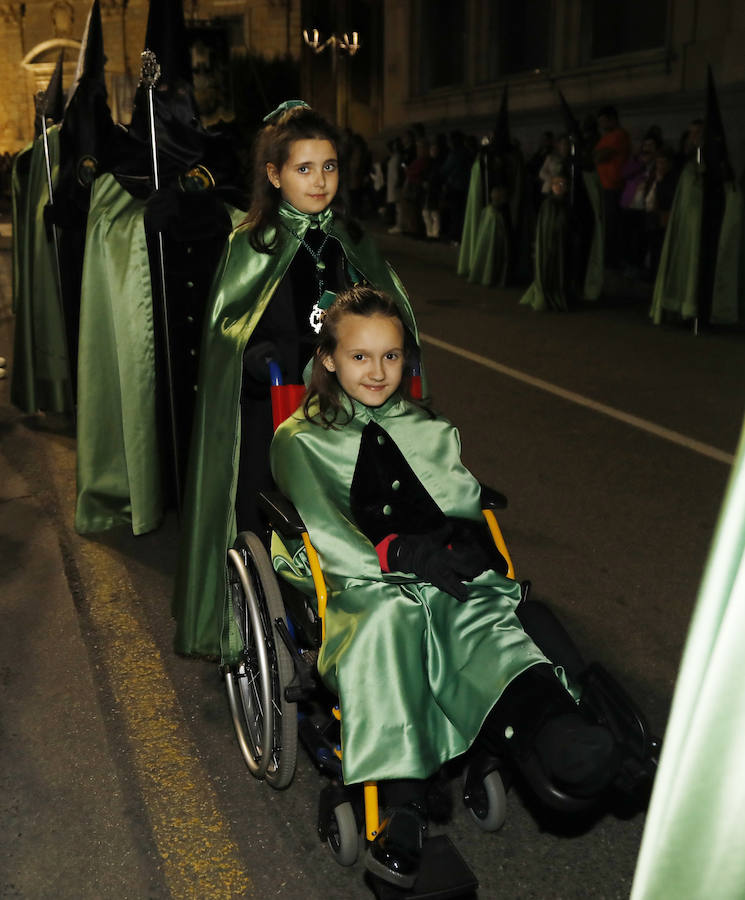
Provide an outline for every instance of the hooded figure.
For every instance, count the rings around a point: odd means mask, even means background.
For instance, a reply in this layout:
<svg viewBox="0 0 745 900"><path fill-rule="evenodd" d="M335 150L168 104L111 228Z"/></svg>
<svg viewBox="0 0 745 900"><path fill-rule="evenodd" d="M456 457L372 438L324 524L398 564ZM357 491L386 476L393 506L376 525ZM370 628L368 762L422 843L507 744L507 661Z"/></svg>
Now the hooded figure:
<svg viewBox="0 0 745 900"><path fill-rule="evenodd" d="M38 101L35 141L16 156L13 172L13 228L14 240L13 263L13 305L16 316L14 339L14 363L11 380L11 402L28 414L41 410L60 413L71 412L71 386L65 327L61 308L56 255L48 211L50 202L49 181L51 176L53 192L57 181L59 153L59 127L64 107L62 80L62 52L46 91ZM46 121L46 148L42 129L42 116Z"/></svg>
<svg viewBox="0 0 745 900"><path fill-rule="evenodd" d="M483 146L472 168L457 270L471 282L485 285L504 285L510 275L515 275L524 268L522 254L525 248L526 205L525 200L525 168L522 154L510 138L508 110L508 88L505 84L499 111L491 140Z"/></svg>
<svg viewBox="0 0 745 900"><path fill-rule="evenodd" d="M232 180L239 168L226 141L201 127L193 94L181 0L151 0L145 48L154 51L162 72L153 94L160 190L154 192L146 88L141 84L135 95L131 127L115 129L107 172L95 181L90 201L81 302L78 403L78 495L75 522L80 533L102 530L127 522L136 535L156 528L170 499L177 495L186 465L193 412L201 329L209 286L228 233L243 215L234 204L246 205ZM164 281L170 343L165 346L162 285ZM175 421L175 435L167 425ZM172 402L168 385L174 385Z"/></svg>
<svg viewBox="0 0 745 900"><path fill-rule="evenodd" d="M73 387L77 384L77 352L80 310L80 297L86 225L92 185L95 178L110 167L109 156L115 140L115 128L108 105L104 73L105 60L99 0L94 0L89 13L78 59L75 81L71 90L60 132L60 169L54 204L54 220L59 227L60 262L63 304Z"/></svg>
<svg viewBox="0 0 745 900"><path fill-rule="evenodd" d="M707 73L706 115L700 146L695 156L685 164L679 178L666 231L653 293L651 315L655 324L661 323L665 312L671 312L685 319L695 319L701 323L738 321L739 314L739 255L742 224L742 201L729 160L722 120L710 66Z"/></svg>
<svg viewBox="0 0 745 900"><path fill-rule="evenodd" d="M602 206L600 191L592 191L593 181L598 176L593 172L584 172L582 167L583 145L580 127L561 91L559 91L562 113L567 130L568 151L561 171L552 181L551 190L546 196L539 209L535 237L533 282L521 299L521 305L529 305L535 310L567 311L573 302L583 299L596 299L602 286L603 259Z"/></svg>

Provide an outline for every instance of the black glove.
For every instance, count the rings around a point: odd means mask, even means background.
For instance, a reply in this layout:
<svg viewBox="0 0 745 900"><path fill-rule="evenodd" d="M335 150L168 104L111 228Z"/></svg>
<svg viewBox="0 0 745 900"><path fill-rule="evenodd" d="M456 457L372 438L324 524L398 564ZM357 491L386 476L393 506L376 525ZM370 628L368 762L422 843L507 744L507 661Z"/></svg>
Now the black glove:
<svg viewBox="0 0 745 900"><path fill-rule="evenodd" d="M476 521L460 518L451 518L449 522L452 528L452 536L450 540L451 551L462 566L469 571L468 579L474 578L483 572L492 569L505 576L508 568L506 561L496 547L485 521Z"/></svg>
<svg viewBox="0 0 745 900"><path fill-rule="evenodd" d="M462 579L470 578L469 569L463 565L447 546L451 538L452 530L450 524L445 524L435 531L428 534L416 535L399 535L391 543L388 549L388 568L392 571L412 572L423 580L448 593L461 602L468 600L468 593Z"/></svg>

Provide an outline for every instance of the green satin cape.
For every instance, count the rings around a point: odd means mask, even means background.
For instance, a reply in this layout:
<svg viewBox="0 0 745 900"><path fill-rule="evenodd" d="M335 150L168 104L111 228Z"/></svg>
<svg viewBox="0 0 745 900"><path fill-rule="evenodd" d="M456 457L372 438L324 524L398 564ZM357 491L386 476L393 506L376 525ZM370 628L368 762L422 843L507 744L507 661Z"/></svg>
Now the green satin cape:
<svg viewBox="0 0 745 900"><path fill-rule="evenodd" d="M47 175L43 140L40 135L34 141L27 180L25 186L18 181L19 192L25 187L25 198L20 195L15 205L21 225L18 236L14 234L14 301L16 318L14 340L14 359L11 380L11 401L27 414L42 410L53 412L70 412L69 364L66 347L66 337L58 285L53 243L48 239L44 219L44 208L49 201ZM47 129L53 188L56 183L59 160L59 125Z"/></svg>
<svg viewBox="0 0 745 900"><path fill-rule="evenodd" d="M745 632L745 436L743 432L687 637L642 842L631 895L632 900L657 900L668 897L677 900L740 900L745 894L745 855L740 824L745 803L745 779L742 766L745 759L745 682L742 676L743 636Z"/></svg>
<svg viewBox="0 0 745 900"><path fill-rule="evenodd" d="M93 182L88 217L80 305L77 438L77 501L74 525L80 534L99 531L128 523L136 536L157 528L164 513L164 491L156 399L156 370L151 275L144 221L145 203L126 192L108 172ZM234 220L245 214L227 207Z"/></svg>
<svg viewBox="0 0 745 900"><path fill-rule="evenodd" d="M562 212L549 195L543 201L539 210L536 230L535 249L534 280L520 301L520 305L528 305L538 312L548 309L565 312L568 308L566 293L566 266L565 266L568 219L566 213L563 224L558 220Z"/></svg>
<svg viewBox="0 0 745 900"><path fill-rule="evenodd" d="M220 657L227 662L235 662L240 651L229 612L225 561L226 553L236 537L235 504L241 429L240 404L243 353L249 338L287 270L312 219L283 203L279 213L294 235L285 228L278 229L276 250L272 254L260 253L250 248L248 228L242 227L233 232L216 275L202 346L199 383L184 504L181 544L172 611L176 620L175 649L181 653ZM413 314L401 283L366 234L355 244L342 224L327 213L321 215L320 227L340 242L349 262L366 282L389 293L399 303L406 325L417 335Z"/></svg>
<svg viewBox="0 0 745 900"><path fill-rule="evenodd" d="M686 164L680 176L676 189L662 249L654 288L650 315L655 325L661 323L664 310L676 313L685 319L695 318L698 314L699 269L703 196L703 181L696 161Z"/></svg>
<svg viewBox="0 0 745 900"><path fill-rule="evenodd" d="M735 324L745 320L745 194L742 187L730 182L725 185L725 209L719 239L712 299L711 322L721 324Z"/></svg>
<svg viewBox="0 0 745 900"><path fill-rule="evenodd" d="M279 487L295 504L318 552L329 591L325 640L318 659L319 673L341 699L344 783L383 779L427 777L445 761L462 753L472 744L486 716L511 680L531 665L547 660L522 629L514 611L520 599L520 584L490 571L469 583L469 601L462 604L449 595L409 574L382 575L376 549L355 526L350 509L350 491L363 429L372 419L391 437L431 497L445 514L482 521L479 484L460 462L460 440L457 430L443 418L430 419L426 412L396 396L379 408L370 408L351 400L355 414L349 425L327 430L295 414L277 430L271 449L273 473ZM307 593L313 593L306 554L300 541L284 543L275 535L272 548L275 568Z"/></svg>
<svg viewBox="0 0 745 900"><path fill-rule="evenodd" d="M480 159L478 155L472 166L466 203L457 268L457 274L466 276L470 275L478 230L478 226L484 204Z"/></svg>
<svg viewBox="0 0 745 900"><path fill-rule="evenodd" d="M157 528L163 514L163 491L156 411L152 293L144 220L144 202L129 195L108 172L95 180L91 191L81 291L78 372L77 458L77 502L74 525L79 533L100 531L122 524L130 524L135 535Z"/></svg>
<svg viewBox="0 0 745 900"><path fill-rule="evenodd" d="M14 159L12 168L11 183L12 213L12 310L15 315L20 300L20 296L23 289L23 279L28 276L24 270L24 255L22 251L28 226L27 217L29 172L26 168L26 163L30 166L30 155L34 144L29 144L19 152Z"/></svg>
<svg viewBox="0 0 745 900"><path fill-rule="evenodd" d="M471 259L471 267L468 277L468 282L489 286L505 286L509 260L509 242L507 230L502 212L490 203L483 208L479 221Z"/></svg>

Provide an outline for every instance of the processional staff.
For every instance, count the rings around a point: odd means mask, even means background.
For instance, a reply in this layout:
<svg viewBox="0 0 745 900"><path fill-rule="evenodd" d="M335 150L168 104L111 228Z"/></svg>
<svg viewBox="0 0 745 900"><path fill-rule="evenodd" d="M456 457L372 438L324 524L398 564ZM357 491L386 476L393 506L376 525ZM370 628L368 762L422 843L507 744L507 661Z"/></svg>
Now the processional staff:
<svg viewBox="0 0 745 900"><path fill-rule="evenodd" d="M162 231L158 230L157 239L158 259L157 259L160 290L160 309L167 378L168 399L175 495L177 511L181 512L181 484L178 445L177 416L175 402L168 311L166 292L165 259ZM161 74L161 69L154 53L146 48L141 55L141 62L140 84L146 88L153 182L154 190L158 191L160 187L159 168L158 164L153 92Z"/></svg>

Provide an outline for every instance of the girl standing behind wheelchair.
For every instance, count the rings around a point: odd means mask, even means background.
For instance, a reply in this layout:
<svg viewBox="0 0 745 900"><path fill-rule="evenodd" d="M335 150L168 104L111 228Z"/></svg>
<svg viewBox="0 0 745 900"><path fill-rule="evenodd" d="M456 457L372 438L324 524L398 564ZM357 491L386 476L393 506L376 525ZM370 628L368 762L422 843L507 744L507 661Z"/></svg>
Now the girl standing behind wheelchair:
<svg viewBox="0 0 745 900"><path fill-rule="evenodd" d="M329 594L318 671L326 683L340 697L344 784L379 781L386 808L381 828L368 853L366 865L375 875L406 889L415 882L427 825L426 780L446 761L463 753L477 741L492 754L511 757L521 766L532 761L551 784L572 797L591 797L605 789L617 770L617 750L610 732L585 720L551 664L524 631L515 612L521 596L520 584L505 577L508 566L493 544L480 509L481 486L462 464L457 429L411 396L409 370L417 345L395 302L379 291L361 285L341 294L325 314L304 405L277 430L270 452L276 485L293 501L319 554ZM310 593L303 547L286 546L274 537L274 568Z"/></svg>
<svg viewBox="0 0 745 900"><path fill-rule="evenodd" d="M220 658L225 663L237 661L229 624L225 554L241 529L263 532L254 500L258 490L272 488L268 454L273 431L267 359L272 356L282 364L286 381L298 381L315 348L320 312L340 290L363 280L394 295L409 329L416 329L404 288L367 236L345 216L338 137L334 128L302 101L286 101L268 117L255 145L252 202L246 221L232 233L216 273L203 338L197 401L192 437L173 610L177 622L175 649L182 653Z"/></svg>

